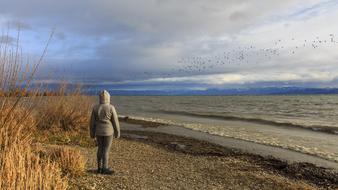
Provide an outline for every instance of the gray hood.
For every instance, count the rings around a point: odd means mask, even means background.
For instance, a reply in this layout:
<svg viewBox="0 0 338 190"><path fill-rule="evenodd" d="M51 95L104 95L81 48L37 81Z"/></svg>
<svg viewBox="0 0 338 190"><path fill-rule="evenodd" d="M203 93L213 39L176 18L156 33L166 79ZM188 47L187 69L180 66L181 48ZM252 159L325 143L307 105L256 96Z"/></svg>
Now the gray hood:
<svg viewBox="0 0 338 190"><path fill-rule="evenodd" d="M100 92L99 97L100 104L109 104L110 102L110 95L108 91L104 90Z"/></svg>

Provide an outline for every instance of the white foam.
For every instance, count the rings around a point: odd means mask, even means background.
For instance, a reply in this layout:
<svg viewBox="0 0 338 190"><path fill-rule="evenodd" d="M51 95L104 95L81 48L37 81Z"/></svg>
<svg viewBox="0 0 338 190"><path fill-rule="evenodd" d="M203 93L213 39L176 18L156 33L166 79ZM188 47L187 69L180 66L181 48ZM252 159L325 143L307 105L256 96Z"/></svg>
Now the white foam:
<svg viewBox="0 0 338 190"><path fill-rule="evenodd" d="M325 159L334 161L338 163L338 150L334 152L328 151L323 143L319 141L314 147L313 139L299 136L294 136L290 135L290 139L277 133L271 133L269 134L258 131L253 130L247 127L231 127L212 125L207 125L199 123L191 122L180 122L167 119L147 117L129 116L129 118L150 122L155 122L170 125L180 126L194 130L204 132L215 135L234 138L252 142L262 144L279 147L317 156Z"/></svg>

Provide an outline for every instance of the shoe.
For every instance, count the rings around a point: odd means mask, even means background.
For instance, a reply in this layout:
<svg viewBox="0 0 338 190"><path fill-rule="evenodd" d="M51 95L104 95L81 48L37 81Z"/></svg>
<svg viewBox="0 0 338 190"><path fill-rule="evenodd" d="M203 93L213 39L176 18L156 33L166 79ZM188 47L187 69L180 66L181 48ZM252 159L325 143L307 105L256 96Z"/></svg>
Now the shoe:
<svg viewBox="0 0 338 190"><path fill-rule="evenodd" d="M101 173L103 174L110 175L114 174L115 172L112 170L108 168L106 169L102 169Z"/></svg>
<svg viewBox="0 0 338 190"><path fill-rule="evenodd" d="M101 174L102 172L102 168L98 168L97 171L98 174Z"/></svg>

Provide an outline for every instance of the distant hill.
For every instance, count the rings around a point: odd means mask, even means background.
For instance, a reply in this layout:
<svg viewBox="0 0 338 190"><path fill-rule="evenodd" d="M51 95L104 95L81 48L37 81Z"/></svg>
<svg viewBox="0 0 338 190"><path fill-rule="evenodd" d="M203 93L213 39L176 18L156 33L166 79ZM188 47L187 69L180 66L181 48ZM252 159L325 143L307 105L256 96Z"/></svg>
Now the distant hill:
<svg viewBox="0 0 338 190"><path fill-rule="evenodd" d="M268 87L264 88L249 88L227 89L218 89L196 90L138 90L109 90L109 88L105 88L113 95L308 95L331 94L338 94L338 88L312 88L290 87ZM92 94L90 95L96 94L101 89L97 88L85 88L84 91L87 94Z"/></svg>

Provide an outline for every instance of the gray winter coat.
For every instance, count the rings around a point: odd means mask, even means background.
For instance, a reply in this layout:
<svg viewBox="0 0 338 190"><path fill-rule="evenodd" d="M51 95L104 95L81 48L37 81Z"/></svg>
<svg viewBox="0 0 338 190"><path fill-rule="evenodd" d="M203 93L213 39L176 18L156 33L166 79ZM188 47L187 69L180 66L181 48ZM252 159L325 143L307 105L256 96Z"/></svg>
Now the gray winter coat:
<svg viewBox="0 0 338 190"><path fill-rule="evenodd" d="M120 137L120 129L117 112L116 111L113 105L110 104L110 94L106 91L105 90L100 93L99 97L100 101L100 104L94 106L92 112L90 122L90 134L91 138L95 138L95 136L109 136L114 135L115 139Z"/></svg>

